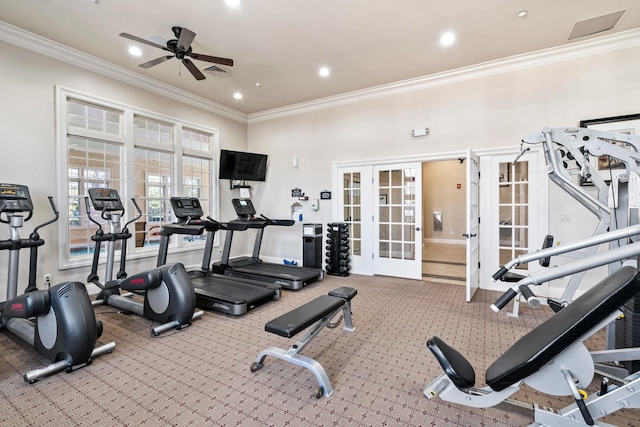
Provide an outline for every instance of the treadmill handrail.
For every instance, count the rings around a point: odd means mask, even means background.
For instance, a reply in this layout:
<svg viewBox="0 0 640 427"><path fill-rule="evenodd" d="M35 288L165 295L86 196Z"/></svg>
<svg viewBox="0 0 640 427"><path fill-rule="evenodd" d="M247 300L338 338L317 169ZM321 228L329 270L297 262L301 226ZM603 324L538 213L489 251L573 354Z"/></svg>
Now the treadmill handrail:
<svg viewBox="0 0 640 427"><path fill-rule="evenodd" d="M266 225L287 226L291 226L295 224L295 221L291 219L286 220L284 219L272 219L265 216L265 215L261 214L260 216L267 221Z"/></svg>
<svg viewBox="0 0 640 427"><path fill-rule="evenodd" d="M161 227L160 234L168 236L175 234L190 235L200 235L204 233L205 227L203 224L185 224L174 223L170 224L166 224Z"/></svg>

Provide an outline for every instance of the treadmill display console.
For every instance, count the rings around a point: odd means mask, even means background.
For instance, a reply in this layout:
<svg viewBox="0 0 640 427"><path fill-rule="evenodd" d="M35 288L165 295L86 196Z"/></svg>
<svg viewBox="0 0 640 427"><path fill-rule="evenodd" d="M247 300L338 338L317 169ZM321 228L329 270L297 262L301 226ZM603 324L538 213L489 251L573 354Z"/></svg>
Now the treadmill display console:
<svg viewBox="0 0 640 427"><path fill-rule="evenodd" d="M232 202L234 208L239 219L244 219L244 220L252 218L256 213L256 211L250 199L233 199Z"/></svg>
<svg viewBox="0 0 640 427"><path fill-rule="evenodd" d="M95 210L100 211L113 211L124 210L124 207L116 190L105 188L90 188L88 192Z"/></svg>
<svg viewBox="0 0 640 427"><path fill-rule="evenodd" d="M172 197L170 201L173 211L176 217L180 220L191 220L198 219L204 215L204 213L199 201L197 198L177 197Z"/></svg>
<svg viewBox="0 0 640 427"><path fill-rule="evenodd" d="M24 185L2 183L0 186L0 212L31 212L33 208L29 192L28 187Z"/></svg>

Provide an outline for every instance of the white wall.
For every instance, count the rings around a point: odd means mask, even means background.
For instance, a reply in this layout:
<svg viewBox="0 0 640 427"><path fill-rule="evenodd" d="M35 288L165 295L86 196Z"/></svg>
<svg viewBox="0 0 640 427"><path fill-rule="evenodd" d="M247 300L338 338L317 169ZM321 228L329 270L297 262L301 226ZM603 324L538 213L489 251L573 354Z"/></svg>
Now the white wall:
<svg viewBox="0 0 640 427"><path fill-rule="evenodd" d="M265 121L249 122L248 149L270 154L269 184L256 200L257 209L273 215L284 215L292 201L290 189L298 186L313 198L332 185L331 162L359 161L465 150L466 148L485 149L519 145L521 137L546 127L578 126L579 120L640 113L637 95L640 91L640 48L630 48L625 50L549 64L403 93ZM560 214L565 212L567 195L550 184L550 232L558 235L558 239L566 242L590 235L593 229L591 216L576 203L571 223L559 223ZM276 235L267 233L263 247L265 253L278 254L284 258L296 256L299 252L300 229L296 227L291 230L282 230ZM305 205L305 221L326 223L332 220L329 203L322 202L320 212L314 213ZM410 129L429 127L432 134L427 138L411 138ZM299 156L300 169L294 170L291 165L292 156Z"/></svg>
<svg viewBox="0 0 640 427"><path fill-rule="evenodd" d="M0 142L3 154L0 163L0 182L25 184L29 187L34 204L34 218L26 224L21 233L23 238L27 237L35 225L52 216L47 196L54 195L61 210L67 204L56 196L56 160L54 106L54 86L59 85L117 102L166 115L219 130L221 147L242 150L246 148L247 128L246 124L210 113L119 82L47 57L4 43L0 42L0 91L2 98L0 105ZM56 226L52 225L41 230L41 237L45 239L46 244L39 252L38 279L40 284L44 273L53 273L54 284L64 280L85 281L90 268L58 271ZM221 219L233 219L235 215L229 197L228 182L221 182ZM1 251L0 259L0 299L4 299L6 283L8 251ZM169 256L168 261L199 265L202 253L193 253L189 255ZM19 293L26 287L27 279L28 249L21 252L21 264ZM130 262L128 272L136 272L155 266L155 259L149 258ZM237 251L244 254L248 249L242 239L237 239ZM8 227L1 223L0 239L8 239Z"/></svg>
<svg viewBox="0 0 640 427"><path fill-rule="evenodd" d="M124 84L103 76L0 42L0 89L3 101L0 107L0 139L5 157L0 174L0 181L22 183L30 186L36 209L34 223L41 222L50 214L46 197L55 191L54 85L60 85L126 104L172 116L220 130L222 147L269 154L267 182L254 185L253 196L257 211L274 218L288 218L292 202L291 189L299 186L309 197L319 197L320 190L332 190L331 162L354 161L461 151L470 146L476 149L515 146L522 136L546 126L572 126L585 119L636 113L640 110L637 100L640 87L640 47L461 81L270 120L252 122L248 125ZM301 226L266 231L262 253L265 257L301 259ZM550 231L559 233L565 241L590 234L592 227L582 226L592 219L578 207L570 224L559 224L559 213L553 207L565 202L565 194L551 187ZM50 227L41 232L48 244L42 252L38 273L53 272L55 282L65 279L84 280L89 268L58 271L54 228ZM310 202L304 202L304 222L331 222L333 201L321 201L319 212L311 212ZM235 217L228 200L238 195L224 181L221 185L221 220ZM421 127L431 128L431 137L413 139L409 130ZM152 266L153 259L131 262L131 272ZM6 258L0 258L0 275L6 275ZM193 255L185 264L198 263L198 255ZM299 157L299 168L293 168L293 156ZM0 230L0 238L7 239L6 227ZM246 244L236 252L247 252ZM4 284L2 280L0 290L4 294Z"/></svg>

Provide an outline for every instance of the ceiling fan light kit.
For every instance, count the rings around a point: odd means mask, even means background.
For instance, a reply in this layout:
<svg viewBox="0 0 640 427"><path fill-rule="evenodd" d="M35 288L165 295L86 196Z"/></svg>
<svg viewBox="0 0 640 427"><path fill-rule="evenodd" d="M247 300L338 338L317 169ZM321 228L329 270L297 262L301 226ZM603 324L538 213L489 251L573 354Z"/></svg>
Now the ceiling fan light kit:
<svg viewBox="0 0 640 427"><path fill-rule="evenodd" d="M191 45L196 35L193 31L183 27L173 26L172 30L176 38L166 41L166 47L150 41L127 33L120 33L120 36L137 42L161 49L171 53L141 64L139 66L146 69L167 61L173 58L177 58L197 80L204 80L205 76L190 59L192 59L229 66L233 66L233 59L210 56L193 52Z"/></svg>

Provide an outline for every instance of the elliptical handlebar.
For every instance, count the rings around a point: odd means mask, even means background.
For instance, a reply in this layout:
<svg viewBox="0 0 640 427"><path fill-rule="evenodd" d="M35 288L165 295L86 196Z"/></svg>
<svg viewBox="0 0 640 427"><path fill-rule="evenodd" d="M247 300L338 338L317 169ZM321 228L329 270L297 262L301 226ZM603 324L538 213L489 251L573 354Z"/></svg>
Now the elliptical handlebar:
<svg viewBox="0 0 640 427"><path fill-rule="evenodd" d="M98 230L95 234L100 235L103 233L102 226L102 225L91 216L91 207L88 196L84 196L85 203L85 207L88 219L92 222L98 226Z"/></svg>
<svg viewBox="0 0 640 427"><path fill-rule="evenodd" d="M34 229L32 234L37 235L39 229L57 221L58 220L60 215L54 200L53 196L48 196L48 199L55 216L54 217L54 218L43 223L39 225Z"/></svg>
<svg viewBox="0 0 640 427"><path fill-rule="evenodd" d="M134 218L125 223L125 224L122 230L123 230L124 233L125 231L130 224L136 221L142 217L142 212L135 198L131 198L131 200L135 208L136 208L137 214ZM124 209L123 212L124 214Z"/></svg>

